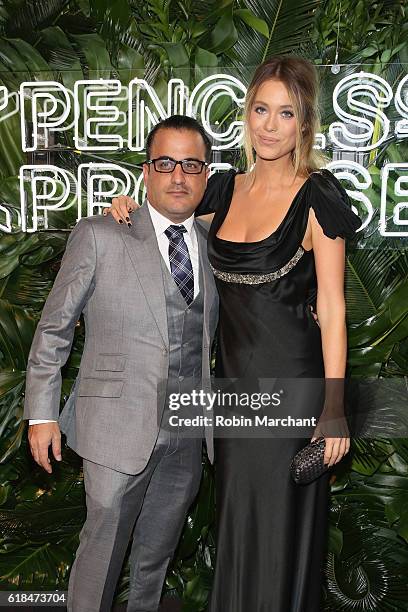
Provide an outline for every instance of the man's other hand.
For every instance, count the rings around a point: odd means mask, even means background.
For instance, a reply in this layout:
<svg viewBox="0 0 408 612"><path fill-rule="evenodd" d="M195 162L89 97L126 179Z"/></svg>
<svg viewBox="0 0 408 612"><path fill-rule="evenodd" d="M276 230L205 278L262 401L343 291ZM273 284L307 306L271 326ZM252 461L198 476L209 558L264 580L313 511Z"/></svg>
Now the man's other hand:
<svg viewBox="0 0 408 612"><path fill-rule="evenodd" d="M51 462L48 455L48 448L51 444L54 458L58 461L62 461L61 450L61 434L59 426L57 422L51 422L49 423L45 423L30 425L29 428L28 436L31 452L35 461L49 473L52 473L52 469Z"/></svg>

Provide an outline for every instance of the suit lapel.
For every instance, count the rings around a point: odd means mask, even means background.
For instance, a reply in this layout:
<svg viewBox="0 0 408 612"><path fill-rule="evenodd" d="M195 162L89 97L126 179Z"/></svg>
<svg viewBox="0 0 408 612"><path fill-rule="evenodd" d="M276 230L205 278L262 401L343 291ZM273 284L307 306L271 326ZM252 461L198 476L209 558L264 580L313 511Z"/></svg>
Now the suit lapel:
<svg viewBox="0 0 408 612"><path fill-rule="evenodd" d="M161 264L161 255L158 247L156 235L146 203L134 213L134 222L130 228L123 228L122 237L152 314L163 340L165 347L169 346L166 305Z"/></svg>
<svg viewBox="0 0 408 612"><path fill-rule="evenodd" d="M124 227L121 235L138 278L152 314L163 340L164 346L169 347L166 304L162 273L161 258L156 236L147 205L146 203L134 212L134 222L130 228ZM204 321L207 321L209 309L214 299L216 291L211 270L209 265L207 251L207 231L195 220L195 226L199 252L199 265L201 269L203 282L204 316ZM208 329L204 322L204 335L208 337Z"/></svg>

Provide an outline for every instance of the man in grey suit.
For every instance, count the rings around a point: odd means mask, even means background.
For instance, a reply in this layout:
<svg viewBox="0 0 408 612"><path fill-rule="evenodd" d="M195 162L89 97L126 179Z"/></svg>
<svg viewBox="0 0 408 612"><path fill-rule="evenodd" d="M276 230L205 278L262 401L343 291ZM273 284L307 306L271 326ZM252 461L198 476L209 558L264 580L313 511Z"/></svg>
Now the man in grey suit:
<svg viewBox="0 0 408 612"><path fill-rule="evenodd" d="M132 612L157 612L168 564L175 550L188 509L198 491L201 475L201 446L204 432L210 461L213 457L211 432L206 429L199 437L188 437L176 428L165 427L163 419L169 414L169 394L191 390L194 386L210 391L209 355L218 317L218 298L206 251L206 228L194 219L194 211L203 196L207 181L211 145L201 125L189 117L173 116L154 127L146 142L147 160L143 167L148 202L136 212L137 223L118 225L112 217L96 216L82 219L71 233L61 267L47 301L35 334L28 362L24 419L30 419L29 440L34 459L50 473L53 469L48 455L50 444L55 459L61 460L61 430L67 435L67 443L83 458L87 513L69 583L68 609L73 612L110 611L125 553L133 532L128 610ZM70 353L75 326L82 312L85 320L86 340L78 376L70 396L60 416L61 369Z"/></svg>

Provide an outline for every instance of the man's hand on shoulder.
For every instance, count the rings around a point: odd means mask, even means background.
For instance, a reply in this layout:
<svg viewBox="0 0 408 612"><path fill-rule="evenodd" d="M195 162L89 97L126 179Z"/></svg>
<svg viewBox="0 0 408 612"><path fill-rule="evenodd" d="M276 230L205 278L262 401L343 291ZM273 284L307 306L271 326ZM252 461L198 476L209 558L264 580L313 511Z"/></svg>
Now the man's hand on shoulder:
<svg viewBox="0 0 408 612"><path fill-rule="evenodd" d="M58 461L62 461L61 450L61 434L59 426L55 420L47 423L33 424L29 426L28 436L31 452L35 461L49 473L52 473L52 469L51 462L48 455L48 448L51 444L54 458Z"/></svg>

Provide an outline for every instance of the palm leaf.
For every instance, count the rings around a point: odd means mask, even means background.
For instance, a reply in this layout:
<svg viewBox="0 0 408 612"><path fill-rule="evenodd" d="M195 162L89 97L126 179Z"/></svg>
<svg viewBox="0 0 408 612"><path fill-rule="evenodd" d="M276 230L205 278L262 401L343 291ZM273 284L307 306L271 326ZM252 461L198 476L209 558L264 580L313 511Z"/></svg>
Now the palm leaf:
<svg viewBox="0 0 408 612"><path fill-rule="evenodd" d="M6 461L10 461L11 457L15 455L21 444L22 438L25 428L25 424L22 420L22 407L21 394L24 387L25 372L18 370L8 370L4 369L0 374L0 463L4 464Z"/></svg>
<svg viewBox="0 0 408 612"><path fill-rule="evenodd" d="M75 82L83 78L82 68L76 51L65 32L60 27L54 26L41 30L40 34L41 38L38 47L47 58L50 68L58 73L64 86L73 92ZM70 115L70 121L73 117L73 110Z"/></svg>
<svg viewBox="0 0 408 612"><path fill-rule="evenodd" d="M22 58L30 72L31 78L33 80L52 80L53 75L48 64L34 46L21 39L8 39L8 42Z"/></svg>
<svg viewBox="0 0 408 612"><path fill-rule="evenodd" d="M68 570L72 563L78 542L77 535L72 535L67 538L54 542L46 541L40 545L28 543L9 547L6 555L0 555L0 574L3 585L7 585L11 588L31 588L39 587L43 589L66 586Z"/></svg>
<svg viewBox="0 0 408 612"><path fill-rule="evenodd" d="M369 249L357 249L348 253L346 272L346 294L348 319L350 323L356 323L366 319L369 315L375 315L382 304L384 299L389 291L390 277L393 277L393 287L395 290L402 278L395 278L395 274L390 274L400 257L405 258L404 253L395 249L388 249L384 244L383 248Z"/></svg>
<svg viewBox="0 0 408 612"><path fill-rule="evenodd" d="M351 325L349 329L349 364L352 368L352 373L356 376L376 376L380 374L382 368L394 354L398 357L397 348L399 343L405 341L408 335L408 312L406 307L407 299L408 284L405 279L398 286L384 301L381 307L375 315L356 325Z"/></svg>
<svg viewBox="0 0 408 612"><path fill-rule="evenodd" d="M376 610L404 610L406 578L402 569L407 562L408 551L402 540L398 535L398 519L393 530L390 526L390 522L386 514L387 505L406 490L406 478L378 475L367 477L355 474L351 479L351 486L347 489L335 494L331 511L331 520L342 533L344 545L339 553L329 553L326 565L327 591L324 609L328 612L332 610L372 612Z"/></svg>
<svg viewBox="0 0 408 612"><path fill-rule="evenodd" d="M363 475L369 476L377 472L395 452L391 442L387 440L373 440L369 438L355 438L353 441L351 470Z"/></svg>
<svg viewBox="0 0 408 612"><path fill-rule="evenodd" d="M0 153L0 178L12 176L17 176L20 168L24 163L24 156L21 150L20 141L21 143L21 127L18 114L10 115L6 120L0 122L0 141L2 145ZM2 199L1 186L0 193L1 203L9 203L8 199ZM16 198L15 203L19 202L19 198ZM0 85L4 84L0 78ZM0 77L5 74L0 73Z"/></svg>
<svg viewBox="0 0 408 612"><path fill-rule="evenodd" d="M267 38L259 32L241 22L237 22L238 39L233 48L234 55L231 63L243 78L244 82L249 82L256 67L271 55L300 52L303 46L308 44L314 19L314 12L321 0L244 0L241 4L243 8L247 8L257 17L265 21L269 29L269 37Z"/></svg>
<svg viewBox="0 0 408 612"><path fill-rule="evenodd" d="M72 534L77 535L82 527L86 515L85 502L82 479L76 474L65 475L65 479L59 482L57 487L51 491L41 493L41 488L30 485L33 490L34 499L30 499L17 504L12 510L4 509L0 510L0 528L8 542L19 542L27 540L34 542L41 542L46 534L47 539L55 541ZM21 487L20 495L24 497L24 487Z"/></svg>
<svg viewBox="0 0 408 612"><path fill-rule="evenodd" d="M3 281L0 281L0 296L4 299L13 304L23 306L28 304L35 309L41 309L43 306L50 290L55 276L50 274L50 270L44 266L36 268L20 265Z"/></svg>
<svg viewBox="0 0 408 612"><path fill-rule="evenodd" d="M8 367L20 370L25 370L27 357L29 352L36 324L36 318L26 309L16 306L12 306L4 300L0 300L0 348L3 354L3 364L7 364Z"/></svg>
<svg viewBox="0 0 408 612"><path fill-rule="evenodd" d="M78 51L84 73L88 79L109 79L112 71L112 67L108 50L105 41L97 34L84 34L80 35L76 35L72 37Z"/></svg>
<svg viewBox="0 0 408 612"><path fill-rule="evenodd" d="M8 10L9 18L6 26L11 35L22 36L26 39L32 39L34 31L52 22L61 12L66 4L66 0L43 0L40 4L31 0L27 0L17 3L9 0L3 3Z"/></svg>
<svg viewBox="0 0 408 612"><path fill-rule="evenodd" d="M27 236L21 232L17 234L4 235L0 237L0 252L2 256L0 263L0 278L3 279L13 272L18 266L20 262L20 257L26 253L31 251L39 244L39 236L34 234L30 236Z"/></svg>

